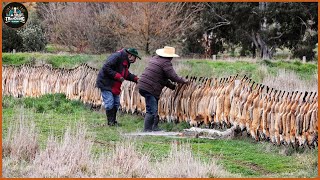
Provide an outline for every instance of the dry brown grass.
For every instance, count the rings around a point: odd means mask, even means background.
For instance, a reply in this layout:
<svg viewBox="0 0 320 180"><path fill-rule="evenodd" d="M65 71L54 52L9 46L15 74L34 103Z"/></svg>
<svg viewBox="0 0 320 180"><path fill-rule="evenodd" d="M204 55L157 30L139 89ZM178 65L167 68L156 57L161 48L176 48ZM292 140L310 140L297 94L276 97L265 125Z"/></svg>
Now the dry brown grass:
<svg viewBox="0 0 320 180"><path fill-rule="evenodd" d="M318 81L317 74L314 75L311 80L307 81L301 79L295 72L282 69L281 69L277 72L277 76L267 75L263 80L262 84L266 84L270 87L281 90L290 91L312 91L314 92L318 90Z"/></svg>
<svg viewBox="0 0 320 180"><path fill-rule="evenodd" d="M6 137L3 141L2 148L3 156L9 156L12 160L17 161L30 161L34 159L38 150L39 150L38 138L38 134L36 130L34 122L27 119L23 114L24 111L22 110L19 118L9 127L8 132Z"/></svg>
<svg viewBox="0 0 320 180"><path fill-rule="evenodd" d="M119 142L117 143L111 153L107 154L102 154L97 161L98 166L96 168L96 177L118 177L127 178L134 177L132 178L142 177L146 177L150 170L150 156L147 154L138 153L134 146L134 143L129 141Z"/></svg>
<svg viewBox="0 0 320 180"><path fill-rule="evenodd" d="M212 177L229 177L232 175L226 171L220 166L216 163L214 159L211 160L207 163L202 161L194 156L191 150L190 144L182 144L172 143L170 152L168 157L163 159L163 160L155 163L155 166L150 177L154 177L179 178L190 178L195 177L199 178Z"/></svg>
<svg viewBox="0 0 320 180"><path fill-rule="evenodd" d="M17 116L16 121L13 121L8 129L7 136L3 138L2 149L3 154L2 155L2 173L4 177L23 177L29 170L29 164L33 161L36 155L39 150L38 137L38 133L36 130L35 123L26 117L24 113L23 108Z"/></svg>
<svg viewBox="0 0 320 180"><path fill-rule="evenodd" d="M121 142L117 142L113 147L107 147L103 153L93 155L93 144L92 137L89 137L86 127L80 124L76 125L76 130L67 129L64 135L60 140L54 136L50 136L44 149L40 151L36 140L37 135L34 123L30 123L26 124L20 120L18 128L11 127L8 136L4 142L3 167L3 177L10 177L62 178L87 177L132 177L136 178L143 177L231 177L230 173L226 172L222 167L216 164L214 159L208 162L204 162L199 159L194 157L189 144L177 145L173 142L169 155L158 161L152 162L149 154L139 152L135 146L135 140L127 139Z"/></svg>
<svg viewBox="0 0 320 180"><path fill-rule="evenodd" d="M40 152L36 157L32 165L32 173L27 176L32 177L86 177L87 174L90 174L90 166L92 159L91 152L93 143L86 137L87 133L86 128L82 125L77 125L76 133L72 133L70 128L67 129L63 138L60 143L54 136L50 136L45 150Z"/></svg>
<svg viewBox="0 0 320 180"><path fill-rule="evenodd" d="M181 63L184 61L182 60L179 61L174 59L173 62L172 60L173 66L174 68L177 73L190 72L192 71L192 69L191 65L185 63Z"/></svg>

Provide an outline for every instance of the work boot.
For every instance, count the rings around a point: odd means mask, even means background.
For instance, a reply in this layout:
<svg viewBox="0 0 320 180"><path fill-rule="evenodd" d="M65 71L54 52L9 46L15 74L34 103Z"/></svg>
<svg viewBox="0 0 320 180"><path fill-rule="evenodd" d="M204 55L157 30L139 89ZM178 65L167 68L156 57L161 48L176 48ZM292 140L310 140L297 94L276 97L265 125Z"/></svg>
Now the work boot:
<svg viewBox="0 0 320 180"><path fill-rule="evenodd" d="M159 119L159 115L156 115L154 118L154 123L153 124L152 131L160 131L163 130L158 127Z"/></svg>
<svg viewBox="0 0 320 180"><path fill-rule="evenodd" d="M107 125L112 126L116 125L115 124L114 120L115 120L113 113L114 113L113 109L109 110L106 110L107 121Z"/></svg>
<svg viewBox="0 0 320 180"><path fill-rule="evenodd" d="M119 126L120 125L117 121L116 119L116 115L118 110L118 108L114 107L113 107L112 111L113 109L112 113L114 121L114 124Z"/></svg>
<svg viewBox="0 0 320 180"><path fill-rule="evenodd" d="M154 116L150 114L146 113L144 119L144 130L142 131L146 132L150 132L152 131L152 127L154 122Z"/></svg>

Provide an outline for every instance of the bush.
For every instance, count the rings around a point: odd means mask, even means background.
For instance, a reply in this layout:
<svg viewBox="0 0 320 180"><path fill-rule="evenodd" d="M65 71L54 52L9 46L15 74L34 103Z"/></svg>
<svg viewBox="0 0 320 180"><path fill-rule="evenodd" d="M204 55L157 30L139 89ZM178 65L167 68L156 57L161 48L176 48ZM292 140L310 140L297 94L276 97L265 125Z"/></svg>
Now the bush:
<svg viewBox="0 0 320 180"><path fill-rule="evenodd" d="M38 153L31 167L31 171L29 176L34 177L81 177L85 176L92 160L91 152L93 143L87 137L87 130L82 124L77 124L77 131L75 132L71 131L71 128L68 128L65 133L63 139L59 142L56 137L50 136L48 139L47 145L45 150Z"/></svg>
<svg viewBox="0 0 320 180"><path fill-rule="evenodd" d="M293 52L293 57L303 59L303 56L306 56L306 60L309 61L313 60L315 56L315 52L313 50L314 47L308 46L303 46L296 48Z"/></svg>
<svg viewBox="0 0 320 180"><path fill-rule="evenodd" d="M28 162L32 161L35 157L39 149L38 136L39 138L37 130L33 121L29 121L29 119L25 119L25 116L21 116L19 120L16 121L10 126L9 131L6 137L4 137L3 148L2 146L3 157L8 157L11 159L20 161L21 160L27 161Z"/></svg>
<svg viewBox="0 0 320 180"><path fill-rule="evenodd" d="M18 31L9 27L3 23L2 26L2 51L5 52L12 52L14 48L17 51L22 51L23 47L23 42L22 37L16 32Z"/></svg>
<svg viewBox="0 0 320 180"><path fill-rule="evenodd" d="M2 108L13 108L16 106L14 105L21 104L22 100L18 98L14 98L11 96L3 96L2 99Z"/></svg>
<svg viewBox="0 0 320 180"><path fill-rule="evenodd" d="M201 41L198 40L202 38L202 31L197 31L199 32L191 32L185 36L187 36L187 37L185 41L182 45L183 45L182 49L182 53L188 55L195 54L199 54L203 55L205 50L203 46Z"/></svg>
<svg viewBox="0 0 320 180"><path fill-rule="evenodd" d="M18 32L18 33L21 37L23 41L23 49L26 51L43 51L47 43L41 28L39 25L28 25L27 27L19 31Z"/></svg>
<svg viewBox="0 0 320 180"><path fill-rule="evenodd" d="M21 36L23 43L23 50L26 51L43 51L47 43L44 33L44 32L41 27L40 22L36 13L32 13L31 11L30 16L30 18L25 27L20 30L17 32L19 36Z"/></svg>

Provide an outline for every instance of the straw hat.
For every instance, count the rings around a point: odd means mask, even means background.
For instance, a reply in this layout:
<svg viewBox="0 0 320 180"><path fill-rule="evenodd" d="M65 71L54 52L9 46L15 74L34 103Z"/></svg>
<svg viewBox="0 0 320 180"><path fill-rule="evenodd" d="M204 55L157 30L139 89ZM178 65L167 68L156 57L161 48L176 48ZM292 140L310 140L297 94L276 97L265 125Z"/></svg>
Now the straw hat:
<svg viewBox="0 0 320 180"><path fill-rule="evenodd" d="M165 47L161 49L157 49L156 52L157 55L164 57L180 57L179 55L175 54L175 48L173 47L165 46Z"/></svg>

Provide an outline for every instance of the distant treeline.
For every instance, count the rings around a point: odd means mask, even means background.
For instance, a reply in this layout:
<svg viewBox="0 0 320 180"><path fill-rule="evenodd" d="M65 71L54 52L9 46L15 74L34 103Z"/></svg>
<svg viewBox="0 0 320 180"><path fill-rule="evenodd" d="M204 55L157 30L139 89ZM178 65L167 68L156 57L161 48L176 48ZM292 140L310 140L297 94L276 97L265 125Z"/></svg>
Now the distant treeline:
<svg viewBox="0 0 320 180"><path fill-rule="evenodd" d="M19 29L12 29L4 25L2 26L3 38L3 52L20 51L43 51L47 43L61 45L72 52L101 54L114 51L122 47L135 47L146 54L152 54L156 49L166 45L175 46L182 54L198 54L209 57L220 52L229 52L232 56L236 48L240 48L240 55L270 59L274 56L277 48L288 48L291 52L293 57L301 58L305 55L307 60L312 60L315 56L314 50L317 44L318 25L318 3L286 3L258 2L254 3L208 2L191 3L181 2L147 2L142 3L134 2L90 3L73 3L69 2L47 3L25 3L30 15L26 26Z"/></svg>

